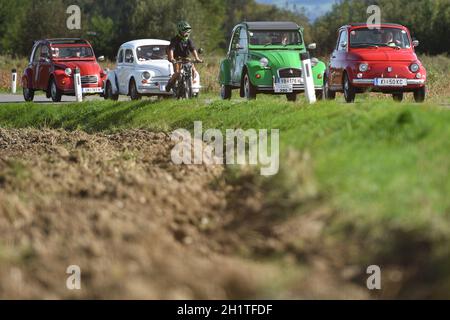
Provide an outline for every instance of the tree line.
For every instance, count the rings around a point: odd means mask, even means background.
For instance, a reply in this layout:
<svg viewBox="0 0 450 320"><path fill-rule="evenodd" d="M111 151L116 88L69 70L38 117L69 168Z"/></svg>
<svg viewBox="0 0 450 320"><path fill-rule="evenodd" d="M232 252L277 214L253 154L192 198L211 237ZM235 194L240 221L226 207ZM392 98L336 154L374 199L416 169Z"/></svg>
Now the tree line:
<svg viewBox="0 0 450 320"><path fill-rule="evenodd" d="M420 51L432 54L450 52L450 43L447 38L450 27L450 0L343 0L336 4L329 13L312 23L303 10L295 12L284 10L270 5L260 4L253 0L104 0L0 0L0 54L10 54L16 56L28 55L34 40L51 37L84 37L92 42L98 55L102 54L112 58L116 53L117 48L125 41L142 38L158 38L169 39L176 34L176 23L180 20L188 20L194 28L193 37L198 46L202 46L209 52L225 49L234 25L242 21L269 20L295 21L305 29L306 42L317 42L320 55L329 53L335 45L337 27L350 22L365 22L368 16L366 10L369 5L376 4L380 6L383 20L403 24L409 27L417 39L421 40ZM82 10L81 30L69 30L66 26L66 21L69 16L66 12L67 6L77 4Z"/></svg>

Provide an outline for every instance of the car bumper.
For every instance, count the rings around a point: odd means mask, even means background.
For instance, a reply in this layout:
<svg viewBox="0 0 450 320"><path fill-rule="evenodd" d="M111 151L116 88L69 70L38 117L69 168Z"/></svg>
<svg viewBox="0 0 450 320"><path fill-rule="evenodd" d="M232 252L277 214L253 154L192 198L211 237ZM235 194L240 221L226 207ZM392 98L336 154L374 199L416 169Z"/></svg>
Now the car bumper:
<svg viewBox="0 0 450 320"><path fill-rule="evenodd" d="M272 86L258 86L256 87L258 91L267 92L274 92L274 87ZM296 92L304 92L305 90L305 86L302 84L298 84L300 85L293 85L293 91ZM316 84L315 89L317 91L322 91L323 89L323 87L321 86L317 86Z"/></svg>
<svg viewBox="0 0 450 320"><path fill-rule="evenodd" d="M351 82L355 85L374 86L375 86L375 78L370 78L372 79L355 79ZM410 86L417 85L422 86L425 84L426 80L422 79L407 79L407 85ZM403 88L401 87L394 87L397 88ZM390 87L385 87L388 88Z"/></svg>

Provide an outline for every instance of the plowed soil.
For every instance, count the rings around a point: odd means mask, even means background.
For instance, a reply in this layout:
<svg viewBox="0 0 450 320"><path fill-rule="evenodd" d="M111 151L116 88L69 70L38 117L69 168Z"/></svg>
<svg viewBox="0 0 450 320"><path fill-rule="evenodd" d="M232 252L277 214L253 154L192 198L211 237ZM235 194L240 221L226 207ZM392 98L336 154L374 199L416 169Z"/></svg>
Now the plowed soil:
<svg viewBox="0 0 450 320"><path fill-rule="evenodd" d="M352 270L336 270L332 261L317 253L324 219L328 213L326 209L316 208L309 214L285 220L273 220L267 208L262 207L264 193L242 180L238 183L227 181L223 166L179 166L171 163L170 152L173 146L168 135L138 130L109 134L44 130L0 130L0 298L56 298L194 299L263 298L367 298L368 291L350 281ZM66 285L66 268L77 264L81 269L81 290L67 290ZM300 241L303 249L298 249Z"/></svg>

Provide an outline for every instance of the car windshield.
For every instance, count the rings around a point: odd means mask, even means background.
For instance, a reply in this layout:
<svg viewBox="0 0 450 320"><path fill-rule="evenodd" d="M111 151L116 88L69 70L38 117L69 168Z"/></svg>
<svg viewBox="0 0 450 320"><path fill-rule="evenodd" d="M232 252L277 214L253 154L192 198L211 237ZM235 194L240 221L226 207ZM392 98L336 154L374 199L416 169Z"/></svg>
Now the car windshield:
<svg viewBox="0 0 450 320"><path fill-rule="evenodd" d="M52 54L53 58L61 59L76 58L91 58L95 55L93 55L93 51L90 47L86 46L72 46L70 47L53 47L52 50Z"/></svg>
<svg viewBox="0 0 450 320"><path fill-rule="evenodd" d="M137 56L139 61L156 60L166 60L168 59L167 54L167 47L169 46L163 45L148 45L146 46L142 46L137 48L136 50Z"/></svg>
<svg viewBox="0 0 450 320"><path fill-rule="evenodd" d="M250 40L249 41L250 45L261 45L265 46L276 45L280 45L284 46L291 45L302 45L302 40L300 32L291 30L289 31L249 31Z"/></svg>
<svg viewBox="0 0 450 320"><path fill-rule="evenodd" d="M404 49L411 48L410 41L407 33L405 30L397 28L389 28L373 29L364 28L360 29L355 29L350 32L350 45L352 48L371 47L391 47L400 48Z"/></svg>

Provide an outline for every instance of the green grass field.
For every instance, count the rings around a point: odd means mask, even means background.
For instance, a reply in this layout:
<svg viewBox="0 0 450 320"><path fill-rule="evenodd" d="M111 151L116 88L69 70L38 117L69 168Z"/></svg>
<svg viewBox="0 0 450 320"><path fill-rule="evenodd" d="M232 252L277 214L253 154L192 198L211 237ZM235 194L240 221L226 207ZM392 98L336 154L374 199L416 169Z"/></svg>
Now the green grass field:
<svg viewBox="0 0 450 320"><path fill-rule="evenodd" d="M295 104L287 102L283 99L269 96L250 102L241 100L221 101L212 96L189 102L179 101L102 102L60 105L11 104L0 107L0 126L19 128L63 128L69 130L80 129L88 132L111 131L132 128L143 128L154 131L170 132L178 128L193 129L193 121L203 121L203 128L279 129L281 142L280 173L272 178L261 178L256 170L252 174L253 185L266 194L267 205L276 214L290 216L324 206L332 213L328 219L323 237L323 246L336 253L349 264L375 264L391 268L403 268L409 270L401 290L415 289L417 296L448 297L450 286L450 183L450 114L445 101L420 105L412 103L394 104L388 99L364 100L352 105L336 102L321 102L310 107L303 102ZM228 169L229 179L238 181L243 172Z"/></svg>

